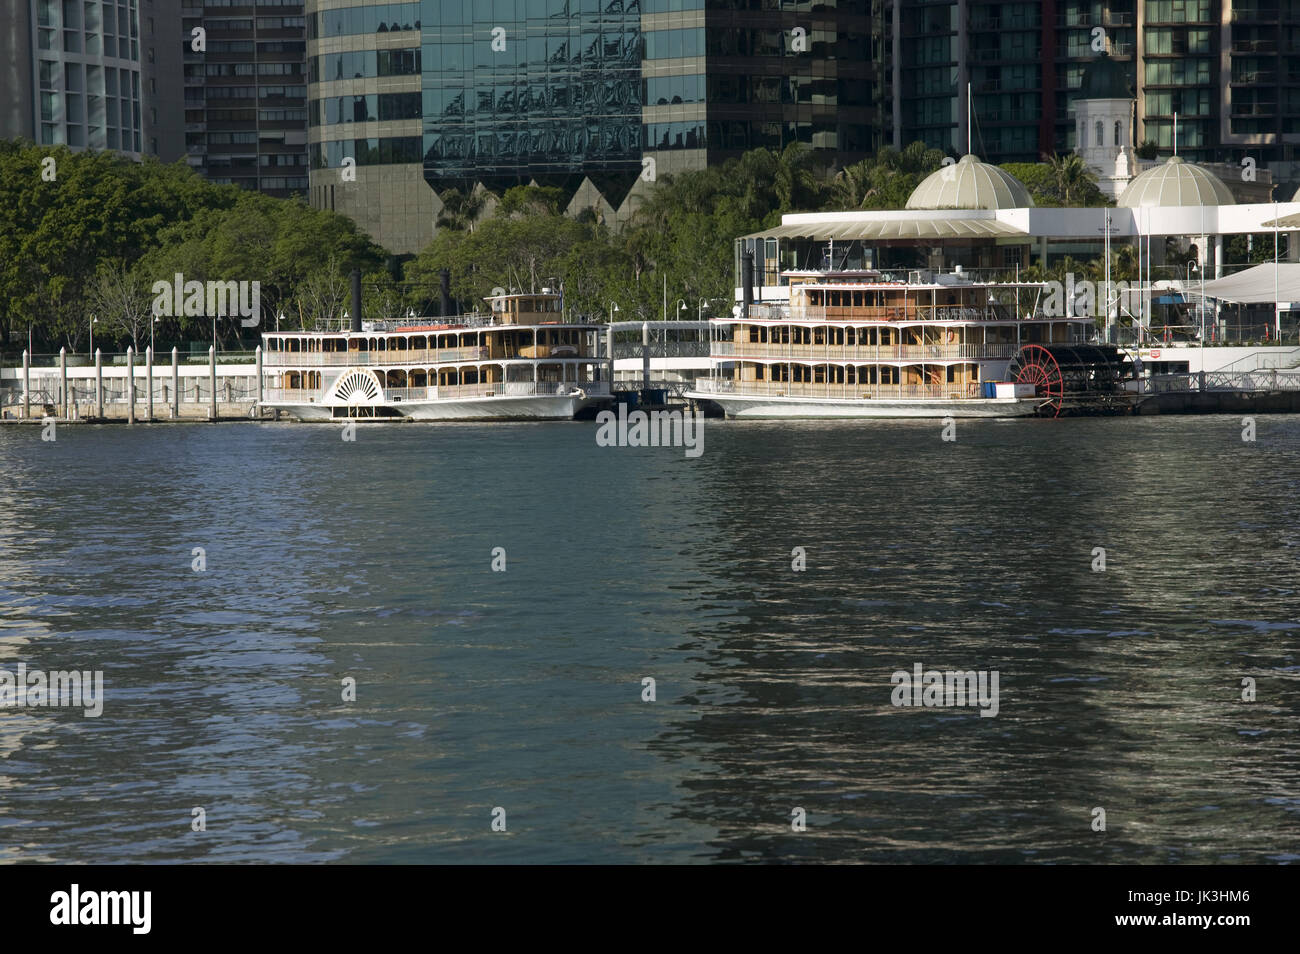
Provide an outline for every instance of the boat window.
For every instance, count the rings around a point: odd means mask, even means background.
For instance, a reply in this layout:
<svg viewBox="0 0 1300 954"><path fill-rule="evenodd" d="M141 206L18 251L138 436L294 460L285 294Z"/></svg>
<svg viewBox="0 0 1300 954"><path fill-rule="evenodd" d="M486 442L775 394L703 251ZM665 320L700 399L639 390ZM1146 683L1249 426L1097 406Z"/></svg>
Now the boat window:
<svg viewBox="0 0 1300 954"><path fill-rule="evenodd" d="M849 346L852 346L856 344L856 337L857 329L853 327L846 328L846 341Z"/></svg>
<svg viewBox="0 0 1300 954"><path fill-rule="evenodd" d="M764 366L760 364L755 366L755 380L764 380Z"/></svg>

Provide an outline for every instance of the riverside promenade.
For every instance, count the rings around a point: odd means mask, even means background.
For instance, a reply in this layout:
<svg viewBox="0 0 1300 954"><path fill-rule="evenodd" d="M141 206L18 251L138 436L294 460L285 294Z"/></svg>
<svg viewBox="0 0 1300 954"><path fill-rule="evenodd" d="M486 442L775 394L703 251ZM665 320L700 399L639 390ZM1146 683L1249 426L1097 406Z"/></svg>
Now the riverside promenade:
<svg viewBox="0 0 1300 954"><path fill-rule="evenodd" d="M227 352L218 357L210 347L206 358L184 360L175 348L158 363L148 347L140 355L129 349L123 355L68 355L65 350L56 355L30 357L25 351L21 363L0 368L0 423L38 423L52 418L65 423L111 421L142 422L247 419L257 416L255 410L263 394L262 353L260 346L253 352Z"/></svg>

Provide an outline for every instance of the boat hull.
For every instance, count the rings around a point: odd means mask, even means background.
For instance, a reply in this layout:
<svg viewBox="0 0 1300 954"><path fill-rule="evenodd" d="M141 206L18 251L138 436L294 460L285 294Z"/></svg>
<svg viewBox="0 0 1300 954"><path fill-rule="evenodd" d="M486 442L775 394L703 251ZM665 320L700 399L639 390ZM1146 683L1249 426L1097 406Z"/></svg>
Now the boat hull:
<svg viewBox="0 0 1300 954"><path fill-rule="evenodd" d="M336 408L330 405L268 402L262 406L285 413L302 422L324 422L349 420L372 421L493 421L516 420L571 420L583 409L609 399L575 394L571 395L539 395L460 398L434 401L396 402L380 405L360 405L352 415L336 416ZM383 416L373 415L378 406L388 412Z"/></svg>
<svg viewBox="0 0 1300 954"><path fill-rule="evenodd" d="M882 400L788 397L718 393L710 391L690 391L684 396L693 399L712 402L720 406L727 418L742 419L864 419L887 418L1005 418L1030 416L1034 414L1040 401L1036 399L999 398L946 400L942 399Z"/></svg>
<svg viewBox="0 0 1300 954"><path fill-rule="evenodd" d="M417 421L500 420L572 420L583 408L599 403L602 399L576 395L543 395L505 396L457 399L441 401L399 403L391 405L405 417Z"/></svg>

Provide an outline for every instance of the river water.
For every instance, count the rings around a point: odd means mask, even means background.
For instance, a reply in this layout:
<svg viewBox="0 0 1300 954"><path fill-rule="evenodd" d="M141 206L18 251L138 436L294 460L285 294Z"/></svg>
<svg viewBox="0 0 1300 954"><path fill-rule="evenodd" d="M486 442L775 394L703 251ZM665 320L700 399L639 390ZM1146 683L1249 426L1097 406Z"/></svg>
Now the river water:
<svg viewBox="0 0 1300 954"><path fill-rule="evenodd" d="M15 707L0 710L0 861L423 862L1280 862L1300 859L1300 487L1300 417L1260 417L1253 443L1234 417L959 421L955 441L942 441L939 422L708 423L701 457L673 448L597 447L595 423L360 426L351 442L333 425L256 424L62 427L50 443L33 427L0 428L0 670L103 670L103 709ZM914 668L999 673L997 716L971 706L895 707L891 674Z"/></svg>

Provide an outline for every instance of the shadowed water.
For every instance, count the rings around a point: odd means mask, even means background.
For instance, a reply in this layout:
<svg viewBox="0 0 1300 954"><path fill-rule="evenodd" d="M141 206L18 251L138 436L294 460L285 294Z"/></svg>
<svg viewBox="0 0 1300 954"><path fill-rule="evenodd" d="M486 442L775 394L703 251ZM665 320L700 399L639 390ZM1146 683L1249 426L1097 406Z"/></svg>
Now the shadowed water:
<svg viewBox="0 0 1300 954"><path fill-rule="evenodd" d="M92 720L76 709L0 709L0 861L607 862L714 860L928 862L1278 862L1300 857L1300 613L1296 565L1300 550L1300 417L1259 417L1257 442L1243 442L1236 417L958 423L956 443L940 441L940 422L707 423L704 456L689 460L679 448L598 448L594 424L361 426L352 444L333 426L243 424L61 428L51 444L34 428L0 428L0 668L103 669L104 714ZM928 669L998 670L1001 710L893 707L890 674L920 662ZM507 832L490 831L494 807L506 809ZM493 547L506 549L507 571L491 572ZM642 678L656 679L657 702L642 702ZM1244 677L1257 680L1257 702L1241 701ZM807 811L807 832L791 831L793 808ZM805 547L807 570L792 571L792 548ZM205 808L207 832L190 830L196 806ZM356 702L341 701L344 678L356 679ZM192 570L193 547L206 549L206 571ZM1106 809L1106 832L1091 829L1096 807ZM1106 571L1092 571L1097 546L1106 548Z"/></svg>

